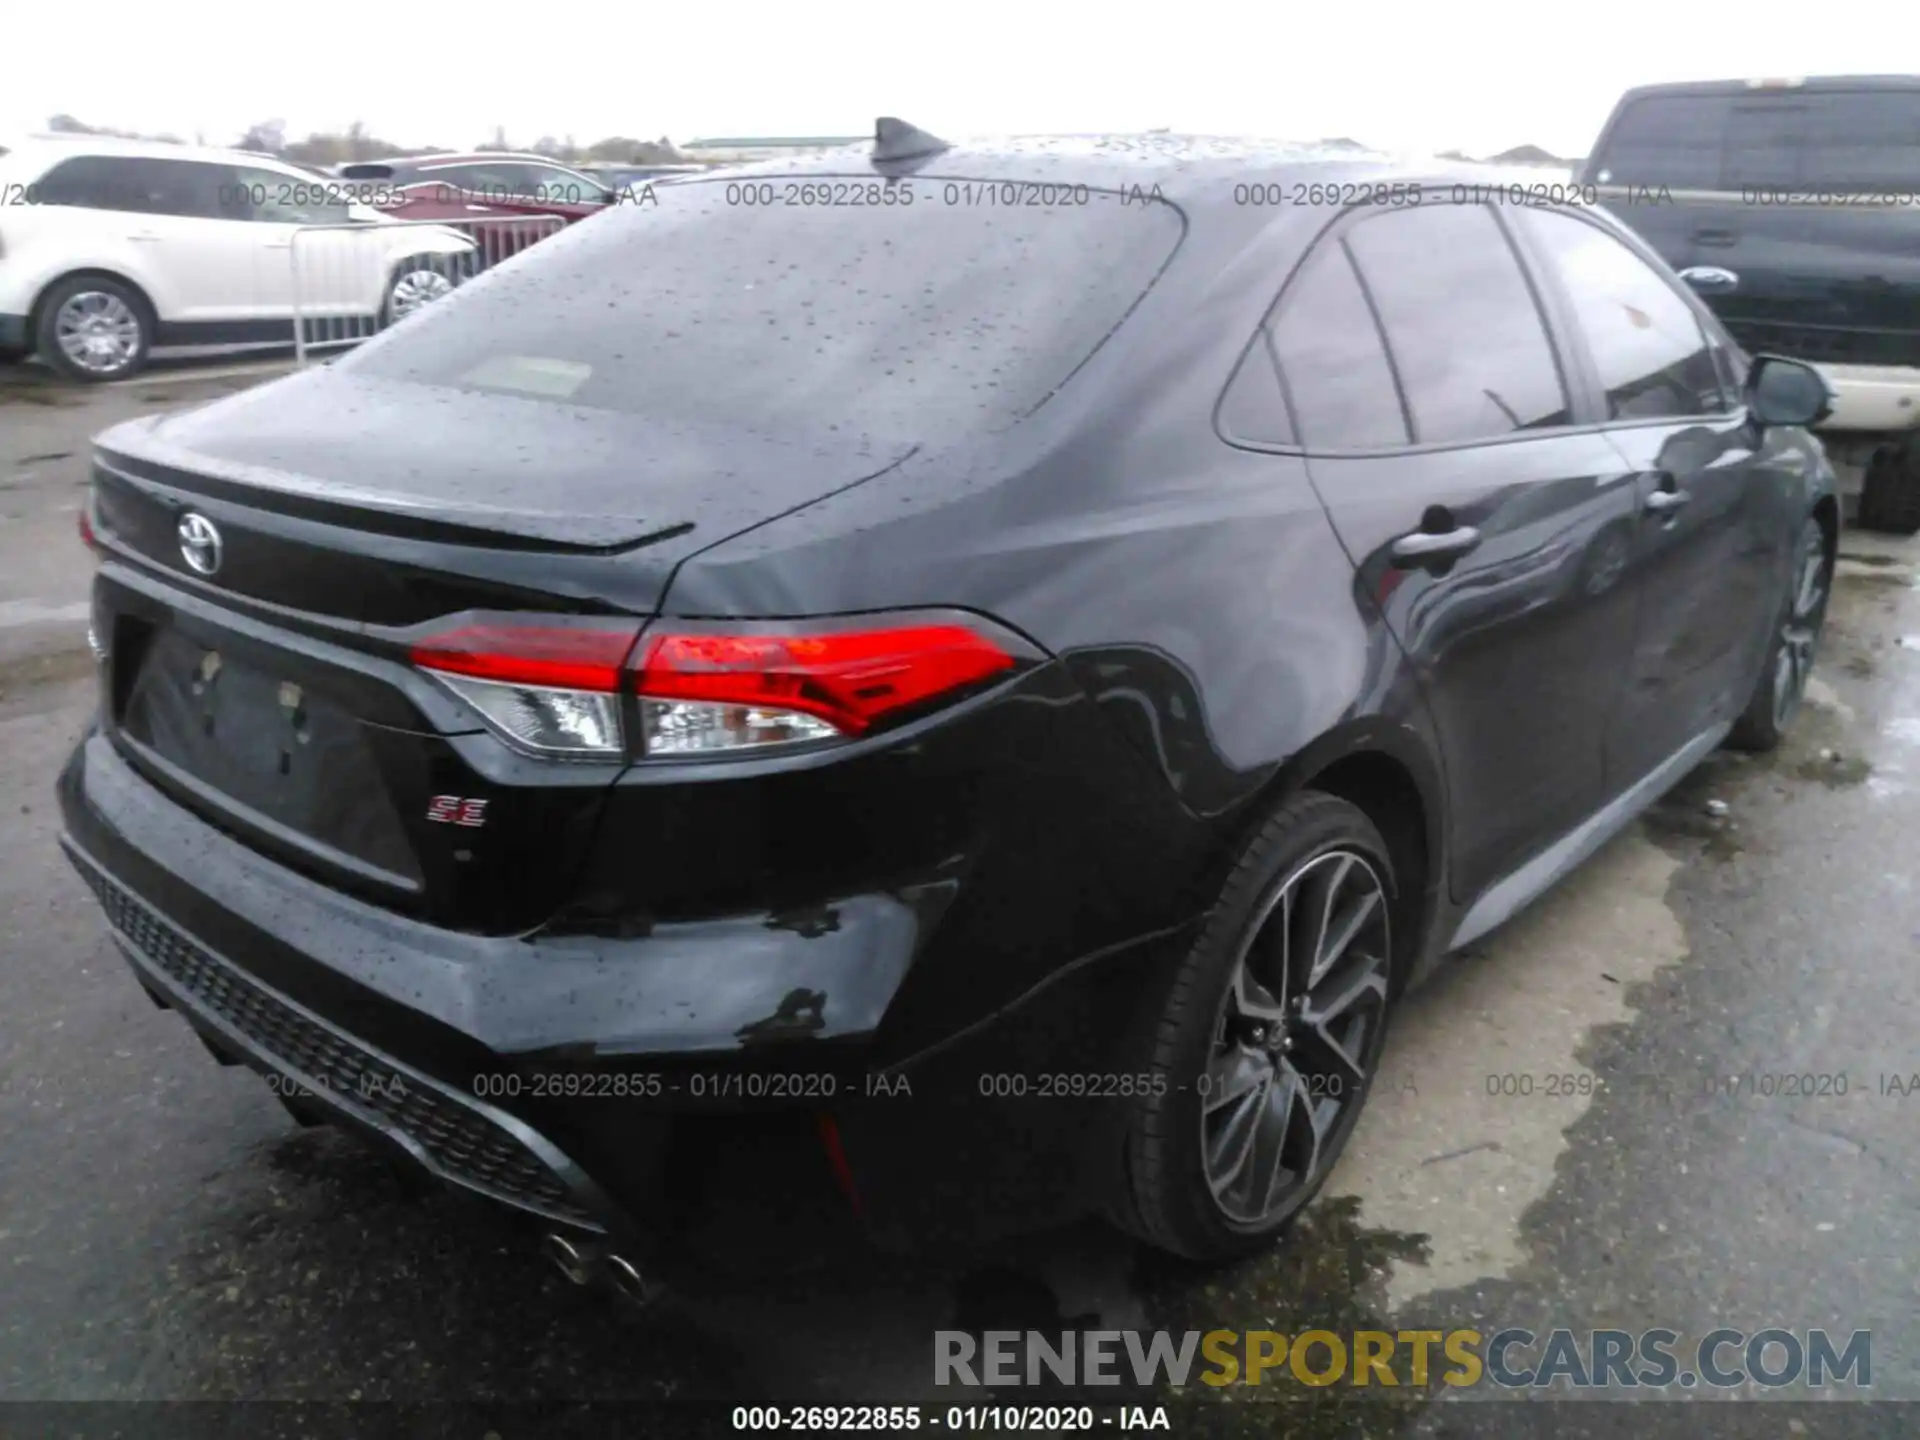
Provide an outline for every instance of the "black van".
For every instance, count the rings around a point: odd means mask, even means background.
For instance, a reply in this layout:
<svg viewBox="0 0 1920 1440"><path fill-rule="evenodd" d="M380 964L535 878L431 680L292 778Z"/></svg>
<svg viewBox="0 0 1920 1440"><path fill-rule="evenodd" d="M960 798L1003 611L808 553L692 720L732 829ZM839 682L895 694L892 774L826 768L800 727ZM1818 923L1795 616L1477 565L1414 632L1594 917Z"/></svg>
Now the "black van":
<svg viewBox="0 0 1920 1440"><path fill-rule="evenodd" d="M1580 182L1633 227L1701 294L1744 348L1819 363L1834 393L1833 413L1823 427L1832 458L1867 469L1857 520L1867 528L1905 534L1920 532L1920 76L1872 76L1666 84L1632 89L1621 98L1583 169Z"/></svg>

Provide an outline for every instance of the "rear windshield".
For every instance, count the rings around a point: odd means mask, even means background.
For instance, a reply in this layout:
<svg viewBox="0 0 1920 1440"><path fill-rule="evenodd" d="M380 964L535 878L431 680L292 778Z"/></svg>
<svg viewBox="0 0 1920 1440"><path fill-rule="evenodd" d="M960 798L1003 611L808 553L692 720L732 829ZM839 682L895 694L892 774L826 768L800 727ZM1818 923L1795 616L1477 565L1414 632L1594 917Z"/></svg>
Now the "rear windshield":
<svg viewBox="0 0 1920 1440"><path fill-rule="evenodd" d="M1855 192L1920 190L1920 90L1785 90L1704 95L1649 95L1632 100L1614 121L1588 171L1597 183L1727 190L1763 187L1818 187Z"/></svg>
<svg viewBox="0 0 1920 1440"><path fill-rule="evenodd" d="M1113 330L1169 261L1184 227L1171 205L1063 187L1053 206L988 203L981 187L921 178L906 182L912 203L880 203L881 181L811 176L804 182L742 178L681 182L569 228L443 306L434 306L338 364L359 373L458 388L500 391L595 407L793 435L829 431L881 441L932 443L1010 424L1042 403Z"/></svg>

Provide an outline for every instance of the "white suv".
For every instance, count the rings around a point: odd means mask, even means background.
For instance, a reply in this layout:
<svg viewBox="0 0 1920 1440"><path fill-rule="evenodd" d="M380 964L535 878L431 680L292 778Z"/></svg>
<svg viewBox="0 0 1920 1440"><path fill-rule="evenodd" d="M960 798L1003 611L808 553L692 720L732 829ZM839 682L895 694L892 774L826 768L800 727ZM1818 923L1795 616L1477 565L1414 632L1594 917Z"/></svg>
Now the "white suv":
<svg viewBox="0 0 1920 1440"><path fill-rule="evenodd" d="M0 152L0 356L35 353L64 374L87 382L124 378L142 368L152 347L291 343L296 307L309 338L322 326L326 340L357 339L448 290L478 266L476 245L453 228L398 222L354 201L355 187L268 158L239 152L86 136L37 137ZM318 224L338 229L302 232Z"/></svg>

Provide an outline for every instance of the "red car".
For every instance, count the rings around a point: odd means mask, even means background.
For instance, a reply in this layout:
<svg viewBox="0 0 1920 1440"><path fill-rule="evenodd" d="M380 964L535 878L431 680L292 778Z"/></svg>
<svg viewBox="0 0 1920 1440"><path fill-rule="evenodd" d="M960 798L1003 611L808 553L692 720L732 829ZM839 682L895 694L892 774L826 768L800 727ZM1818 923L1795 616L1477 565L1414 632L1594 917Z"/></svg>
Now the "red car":
<svg viewBox="0 0 1920 1440"><path fill-rule="evenodd" d="M544 217L556 217L567 224L598 213L621 197L600 180L539 155L487 152L466 154L442 153L339 165L336 177L352 198L398 218L455 222L491 217L524 217L541 221L538 226L517 227L494 224L472 228L488 263L504 258L556 229Z"/></svg>

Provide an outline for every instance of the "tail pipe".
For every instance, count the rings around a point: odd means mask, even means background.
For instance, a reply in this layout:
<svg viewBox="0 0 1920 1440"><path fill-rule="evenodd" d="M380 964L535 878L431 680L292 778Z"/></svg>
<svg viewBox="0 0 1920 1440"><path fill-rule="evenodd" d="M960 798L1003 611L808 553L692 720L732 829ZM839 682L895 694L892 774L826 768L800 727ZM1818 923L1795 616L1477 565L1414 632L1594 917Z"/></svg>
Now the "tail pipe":
<svg viewBox="0 0 1920 1440"><path fill-rule="evenodd" d="M541 1241L541 1250L567 1280L576 1285L603 1284L638 1306L650 1305L661 1296L661 1286L647 1278L636 1264L624 1256L610 1252L591 1242L550 1231Z"/></svg>

